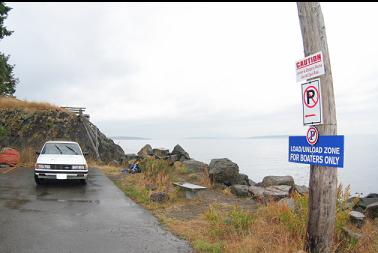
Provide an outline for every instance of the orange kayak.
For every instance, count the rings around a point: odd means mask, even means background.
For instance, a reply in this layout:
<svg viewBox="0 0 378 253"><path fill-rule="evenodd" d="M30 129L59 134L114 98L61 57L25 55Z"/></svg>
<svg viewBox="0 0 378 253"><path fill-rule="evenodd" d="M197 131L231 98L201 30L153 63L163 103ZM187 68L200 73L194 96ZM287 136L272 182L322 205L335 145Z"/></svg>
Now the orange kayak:
<svg viewBox="0 0 378 253"><path fill-rule="evenodd" d="M16 166L20 161L20 155L18 151L14 149L10 148L3 148L0 152L0 164L6 164L10 166Z"/></svg>

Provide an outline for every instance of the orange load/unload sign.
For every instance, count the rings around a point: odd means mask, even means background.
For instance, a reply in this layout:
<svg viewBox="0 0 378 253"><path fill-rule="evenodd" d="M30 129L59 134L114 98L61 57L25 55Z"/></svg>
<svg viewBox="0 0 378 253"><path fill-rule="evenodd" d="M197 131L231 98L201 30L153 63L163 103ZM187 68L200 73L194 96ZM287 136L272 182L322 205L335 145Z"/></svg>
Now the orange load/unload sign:
<svg viewBox="0 0 378 253"><path fill-rule="evenodd" d="M20 155L18 151L14 149L10 148L3 148L0 152L0 164L6 164L10 166L15 166L19 163L20 159Z"/></svg>

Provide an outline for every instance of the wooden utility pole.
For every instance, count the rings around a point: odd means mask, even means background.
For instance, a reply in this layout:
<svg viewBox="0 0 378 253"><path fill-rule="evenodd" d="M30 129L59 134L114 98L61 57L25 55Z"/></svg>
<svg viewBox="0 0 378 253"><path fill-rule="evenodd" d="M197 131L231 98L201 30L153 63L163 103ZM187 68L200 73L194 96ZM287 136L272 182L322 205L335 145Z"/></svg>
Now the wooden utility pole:
<svg viewBox="0 0 378 253"><path fill-rule="evenodd" d="M305 246L305 250L312 253L324 253L331 252L333 241L333 237L335 224L337 189L337 168L312 165L310 166L309 199L309 218L308 222ZM298 2L297 5L303 42L305 56L321 51L323 54L323 58L325 70L325 74L320 77L323 115L323 124L318 126L319 135L337 135L336 114L332 76L324 20L319 2Z"/></svg>

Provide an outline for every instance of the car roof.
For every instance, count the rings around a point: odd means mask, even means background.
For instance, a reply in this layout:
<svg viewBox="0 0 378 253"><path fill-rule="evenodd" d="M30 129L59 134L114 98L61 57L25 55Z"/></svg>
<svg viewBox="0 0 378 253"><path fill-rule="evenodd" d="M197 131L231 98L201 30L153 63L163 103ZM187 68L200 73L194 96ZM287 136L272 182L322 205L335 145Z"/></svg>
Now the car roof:
<svg viewBox="0 0 378 253"><path fill-rule="evenodd" d="M45 143L66 143L79 144L77 142L69 141L48 141Z"/></svg>

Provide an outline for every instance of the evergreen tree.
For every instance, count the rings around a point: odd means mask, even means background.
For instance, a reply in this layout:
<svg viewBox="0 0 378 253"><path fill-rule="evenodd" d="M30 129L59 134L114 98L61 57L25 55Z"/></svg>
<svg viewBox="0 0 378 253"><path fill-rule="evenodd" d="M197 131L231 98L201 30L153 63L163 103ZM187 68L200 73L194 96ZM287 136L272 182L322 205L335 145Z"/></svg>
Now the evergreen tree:
<svg viewBox="0 0 378 253"><path fill-rule="evenodd" d="M10 56L2 53L0 53L0 95L13 95L15 91L16 84L18 83L18 79L14 77L14 75L13 71L14 65L9 64L8 61ZM11 9L11 8L7 6L2 2L0 2L0 39L1 41L4 37L9 36L14 32L9 30L4 26L4 20L8 17L8 13Z"/></svg>

